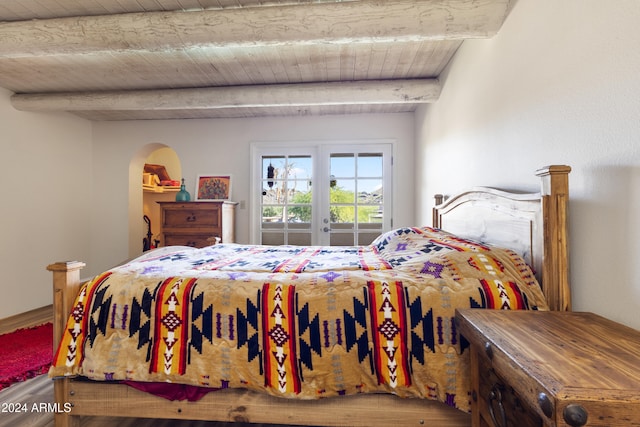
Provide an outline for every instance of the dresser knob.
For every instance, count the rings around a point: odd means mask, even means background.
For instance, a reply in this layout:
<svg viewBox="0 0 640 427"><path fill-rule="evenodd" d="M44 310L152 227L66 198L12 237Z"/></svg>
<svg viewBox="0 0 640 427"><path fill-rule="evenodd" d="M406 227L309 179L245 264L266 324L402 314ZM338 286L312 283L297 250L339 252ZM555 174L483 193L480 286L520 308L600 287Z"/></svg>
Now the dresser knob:
<svg viewBox="0 0 640 427"><path fill-rule="evenodd" d="M553 409L553 405L551 401L547 395L545 393L541 392L538 396L538 403L544 414L546 416L550 419L553 414L554 410Z"/></svg>
<svg viewBox="0 0 640 427"><path fill-rule="evenodd" d="M491 360L493 359L493 348L490 342L486 342L485 345L485 352L488 358Z"/></svg>
<svg viewBox="0 0 640 427"><path fill-rule="evenodd" d="M572 427L579 427L583 426L587 423L588 415L587 411L580 405L576 404L571 404L566 406L563 412L563 417L566 423Z"/></svg>

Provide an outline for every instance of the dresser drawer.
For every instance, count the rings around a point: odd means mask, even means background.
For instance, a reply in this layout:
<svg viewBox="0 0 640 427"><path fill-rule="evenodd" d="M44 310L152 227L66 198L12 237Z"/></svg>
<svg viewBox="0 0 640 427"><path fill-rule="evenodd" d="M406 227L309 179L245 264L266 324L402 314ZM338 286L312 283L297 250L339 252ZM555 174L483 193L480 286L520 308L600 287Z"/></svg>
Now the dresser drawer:
<svg viewBox="0 0 640 427"><path fill-rule="evenodd" d="M220 228L221 209L216 204L207 209L203 209L196 207L190 207L188 204L179 205L174 209L165 209L163 212L163 228L186 228L203 227Z"/></svg>
<svg viewBox="0 0 640 427"><path fill-rule="evenodd" d="M212 234L203 235L197 234L179 234L165 233L165 246L187 246L199 248L212 245L212 244L208 239L215 236Z"/></svg>

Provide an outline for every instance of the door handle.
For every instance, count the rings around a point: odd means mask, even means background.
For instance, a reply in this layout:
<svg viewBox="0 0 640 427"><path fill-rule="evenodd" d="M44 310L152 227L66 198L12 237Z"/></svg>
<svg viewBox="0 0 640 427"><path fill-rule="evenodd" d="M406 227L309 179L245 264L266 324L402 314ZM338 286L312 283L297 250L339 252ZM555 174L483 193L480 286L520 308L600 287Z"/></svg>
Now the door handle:
<svg viewBox="0 0 640 427"><path fill-rule="evenodd" d="M325 227L321 230L324 232L328 232L332 230L328 227Z"/></svg>

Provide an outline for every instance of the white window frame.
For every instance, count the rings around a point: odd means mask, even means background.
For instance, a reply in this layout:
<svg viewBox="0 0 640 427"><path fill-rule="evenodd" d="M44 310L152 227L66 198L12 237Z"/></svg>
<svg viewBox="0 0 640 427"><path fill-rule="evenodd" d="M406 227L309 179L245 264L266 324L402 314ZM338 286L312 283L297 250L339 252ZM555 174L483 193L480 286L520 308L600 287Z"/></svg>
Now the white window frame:
<svg viewBox="0 0 640 427"><path fill-rule="evenodd" d="M293 155L312 155L315 181L320 176L329 176L329 153L339 151L356 153L366 151L372 152L379 151L383 152L385 157L385 167L391 168L391 173L384 172L383 199L384 220L382 226L382 232L390 230L393 225L393 185L395 174L393 163L396 147L395 140L372 140L368 139L343 141L335 140L310 141L268 142L254 142L250 144L250 197L249 234L250 244L259 244L261 240L260 224L262 220L261 205L260 201L262 197L262 157L266 155L276 155L280 154ZM315 233L319 233L326 224L322 224L322 215L314 210L324 202L328 208L328 193L320 195L321 191L314 191L312 202L314 209L311 225ZM324 237L318 234L319 240L325 243Z"/></svg>

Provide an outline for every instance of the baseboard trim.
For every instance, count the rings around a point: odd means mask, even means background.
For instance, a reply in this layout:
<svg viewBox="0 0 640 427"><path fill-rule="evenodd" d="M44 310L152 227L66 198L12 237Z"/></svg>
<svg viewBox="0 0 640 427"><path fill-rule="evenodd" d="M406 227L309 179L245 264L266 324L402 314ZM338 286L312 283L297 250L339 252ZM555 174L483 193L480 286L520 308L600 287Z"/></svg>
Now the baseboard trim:
<svg viewBox="0 0 640 427"><path fill-rule="evenodd" d="M52 322L53 318L53 306L51 305L42 307L12 316L0 320L0 334L8 333L18 329L31 327L43 324L48 322Z"/></svg>

